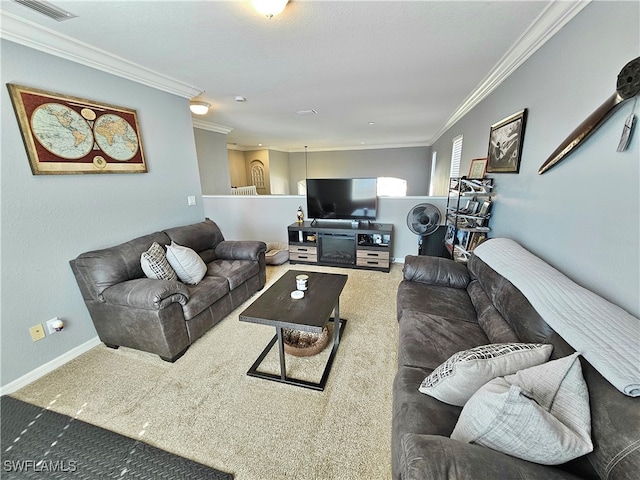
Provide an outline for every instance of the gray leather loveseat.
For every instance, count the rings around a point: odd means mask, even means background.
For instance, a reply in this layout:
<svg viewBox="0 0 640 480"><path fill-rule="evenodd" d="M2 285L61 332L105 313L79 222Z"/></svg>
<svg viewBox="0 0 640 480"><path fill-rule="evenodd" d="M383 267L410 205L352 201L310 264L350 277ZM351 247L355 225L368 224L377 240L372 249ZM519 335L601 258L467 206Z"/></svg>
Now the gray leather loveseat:
<svg viewBox="0 0 640 480"><path fill-rule="evenodd" d="M83 253L70 262L82 295L101 341L113 348L124 346L157 354L164 360L172 362L182 356L190 345L254 293L264 287L266 280L265 257L266 243L257 241L226 241L217 225L207 218L200 223L172 228L140 237L110 248ZM174 243L194 250L206 264L206 275L196 285L189 285L177 280L163 280L146 277L141 266L141 255L155 242L163 247Z"/></svg>
<svg viewBox="0 0 640 480"><path fill-rule="evenodd" d="M468 443L450 438L461 414L462 407L446 403L418 390L424 379L455 353L488 344L516 342L528 342L554 345L550 360L563 358L575 352L568 342L549 326L518 288L474 254L466 266L443 258L410 256L406 257L402 281L398 288L397 299L399 330L398 369L393 388L392 468L394 480L430 479L434 480L497 479L577 479L628 480L640 478L640 399L623 394L608 381L583 357L579 358L589 397L593 451L561 465L543 465L518 458L472 442ZM562 295L558 285L546 284L550 292Z"/></svg>

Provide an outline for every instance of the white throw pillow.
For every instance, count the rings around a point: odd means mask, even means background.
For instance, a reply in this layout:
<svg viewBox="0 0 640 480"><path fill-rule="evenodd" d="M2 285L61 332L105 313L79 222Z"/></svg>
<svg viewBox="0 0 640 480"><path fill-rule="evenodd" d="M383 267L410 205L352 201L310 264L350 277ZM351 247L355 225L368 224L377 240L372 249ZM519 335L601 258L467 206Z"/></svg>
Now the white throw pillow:
<svg viewBox="0 0 640 480"><path fill-rule="evenodd" d="M147 278L169 280L175 281L178 279L176 273L168 262L163 249L157 242L154 242L149 249L141 254L141 267Z"/></svg>
<svg viewBox="0 0 640 480"><path fill-rule="evenodd" d="M193 250L187 247L172 242L167 248L166 257L171 266L175 271L179 279L184 283L194 285L199 283L205 275L207 270L207 266L199 255Z"/></svg>
<svg viewBox="0 0 640 480"><path fill-rule="evenodd" d="M504 343L484 345L460 352L453 355L424 379L419 388L420 392L431 396L451 405L464 406L467 401L482 385L497 377L514 373L519 370L546 362L551 354L553 346L549 344Z"/></svg>
<svg viewBox="0 0 640 480"><path fill-rule="evenodd" d="M582 375L579 353L520 371L516 374L492 380L478 390L467 403L462 411L451 437L455 440L478 444L529 461L547 465L562 464L592 451L590 410L587 386Z"/></svg>

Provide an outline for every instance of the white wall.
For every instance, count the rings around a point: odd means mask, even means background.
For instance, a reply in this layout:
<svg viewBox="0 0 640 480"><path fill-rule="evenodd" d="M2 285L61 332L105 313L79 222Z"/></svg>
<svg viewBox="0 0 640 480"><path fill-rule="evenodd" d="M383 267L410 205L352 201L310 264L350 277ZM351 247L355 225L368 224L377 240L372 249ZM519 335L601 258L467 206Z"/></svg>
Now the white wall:
<svg viewBox="0 0 640 480"><path fill-rule="evenodd" d="M204 218L197 162L188 100L3 40L1 40L2 115L1 120L1 304L1 382L4 386L96 338L96 333L68 262L83 252L117 244L137 236L169 227L200 221ZM136 109L149 173L142 174L32 175L16 119L5 86L7 82L14 83ZM28 328L57 316L67 322L64 331L33 343ZM198 206L187 206L188 195L196 195Z"/></svg>
<svg viewBox="0 0 640 480"><path fill-rule="evenodd" d="M537 174L538 168L565 138L615 91L617 75L626 63L640 55L640 2L592 2L525 63L492 94L440 138L433 147L441 158L451 158L451 138L464 133L462 172L467 172L470 158L486 157L490 125L525 107L528 111L520 174L495 174L498 193L492 219L493 235L513 238L581 284L638 316L640 312L639 297L639 234L640 213L639 182L640 136L636 130L628 152L615 153L625 119L632 110L634 102L629 102L620 110L592 137L558 166L541 176Z"/></svg>
<svg viewBox="0 0 640 480"><path fill-rule="evenodd" d="M266 242L287 242L287 226L295 222L297 209L301 205L306 216L306 198L301 196L249 196L245 197L233 196L205 196L203 199L205 215L215 221L221 229L226 239L233 240L260 240ZM426 202L435 204L440 210L443 219L446 206L446 198L440 197L380 197L378 201L378 213L376 222L394 224L394 240L391 255L398 261L403 261L406 255L418 255L418 237L410 232L406 224L406 217L411 208L419 203Z"/></svg>

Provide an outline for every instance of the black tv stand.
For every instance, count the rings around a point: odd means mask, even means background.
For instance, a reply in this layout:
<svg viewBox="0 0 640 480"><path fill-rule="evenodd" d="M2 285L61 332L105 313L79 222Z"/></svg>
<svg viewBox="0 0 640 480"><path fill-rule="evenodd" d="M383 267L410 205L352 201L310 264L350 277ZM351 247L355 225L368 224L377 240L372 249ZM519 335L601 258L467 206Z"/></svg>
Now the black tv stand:
<svg viewBox="0 0 640 480"><path fill-rule="evenodd" d="M359 222L356 227L355 223L326 220L322 221L313 220L309 222L294 223L288 226L289 251L291 264L308 264L377 270L386 272L390 270L393 233L393 225L367 221L367 223Z"/></svg>

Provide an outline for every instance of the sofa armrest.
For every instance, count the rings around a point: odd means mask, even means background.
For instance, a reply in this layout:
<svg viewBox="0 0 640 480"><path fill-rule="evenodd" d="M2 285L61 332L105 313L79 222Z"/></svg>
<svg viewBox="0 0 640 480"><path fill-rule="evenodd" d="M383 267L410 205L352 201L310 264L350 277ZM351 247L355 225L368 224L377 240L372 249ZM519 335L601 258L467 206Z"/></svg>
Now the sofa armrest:
<svg viewBox="0 0 640 480"><path fill-rule="evenodd" d="M165 308L172 303L179 303L184 306L189 299L189 290L185 285L177 281L161 280L146 278L141 278L123 282L112 286L106 289L103 293L103 300L109 304L150 310L160 310Z"/></svg>
<svg viewBox="0 0 640 480"><path fill-rule="evenodd" d="M410 255L406 256L403 270L404 280L406 280L439 286L458 288L466 288L469 283L470 279L469 273L465 265L457 263L452 260L444 258L427 256L417 256Z"/></svg>
<svg viewBox="0 0 640 480"><path fill-rule="evenodd" d="M261 254L263 258L266 250L266 243L259 241L222 241L215 247L215 255L217 259L232 260L247 260L260 261Z"/></svg>
<svg viewBox="0 0 640 480"><path fill-rule="evenodd" d="M563 470L522 460L482 446L456 441L444 436L426 435L409 433L404 435L401 441L400 478L404 480L484 480L507 479L532 480L577 480L580 478Z"/></svg>

